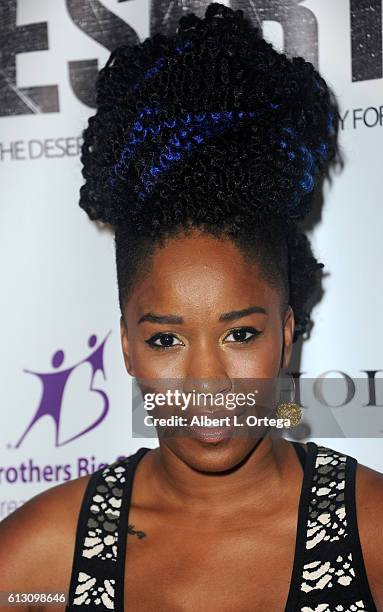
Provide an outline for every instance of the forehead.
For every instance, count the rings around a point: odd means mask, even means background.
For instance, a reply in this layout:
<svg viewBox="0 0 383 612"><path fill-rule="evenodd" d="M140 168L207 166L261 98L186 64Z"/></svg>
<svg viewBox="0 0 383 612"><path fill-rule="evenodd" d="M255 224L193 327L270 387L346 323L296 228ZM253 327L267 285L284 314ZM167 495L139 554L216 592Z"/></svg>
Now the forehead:
<svg viewBox="0 0 383 612"><path fill-rule="evenodd" d="M266 306L279 301L279 293L263 277L260 264L245 257L239 248L229 239L219 239L210 235L195 231L187 237L183 235L168 239L165 245L155 250L148 269L143 276L138 278L129 301L137 314L155 307L164 312L182 312L185 316L188 310L191 315L202 311L205 317L209 309L212 313L227 311L256 304Z"/></svg>

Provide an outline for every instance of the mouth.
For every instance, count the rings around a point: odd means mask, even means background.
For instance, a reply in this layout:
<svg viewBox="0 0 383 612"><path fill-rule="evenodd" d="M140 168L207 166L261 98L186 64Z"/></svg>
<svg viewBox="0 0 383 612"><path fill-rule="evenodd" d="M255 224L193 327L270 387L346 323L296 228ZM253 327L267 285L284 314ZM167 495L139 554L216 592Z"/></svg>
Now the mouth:
<svg viewBox="0 0 383 612"><path fill-rule="evenodd" d="M237 428L243 425L244 413L229 414L227 413L213 413L196 415L202 424L193 424L188 426L188 432L190 432L190 436L202 442L213 444L225 441L232 438ZM214 424L218 420L220 424ZM210 419L213 424L208 423Z"/></svg>

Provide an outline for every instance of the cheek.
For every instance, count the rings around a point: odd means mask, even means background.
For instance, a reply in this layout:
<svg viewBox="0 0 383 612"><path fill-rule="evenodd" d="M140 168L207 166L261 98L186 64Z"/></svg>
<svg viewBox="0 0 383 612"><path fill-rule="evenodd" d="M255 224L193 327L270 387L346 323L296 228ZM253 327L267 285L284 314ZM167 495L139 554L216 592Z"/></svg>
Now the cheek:
<svg viewBox="0 0 383 612"><path fill-rule="evenodd" d="M148 348L145 343L136 338L131 343L130 349L132 365L134 370L134 375L137 377L150 377L151 375L156 376L156 370L160 368L160 363L158 359L156 360L154 355L154 360L151 356L152 350L149 354ZM158 368L154 367L157 360Z"/></svg>
<svg viewBox="0 0 383 612"><path fill-rule="evenodd" d="M282 333L278 331L278 328L274 327L268 329L263 336L256 339L252 345L243 349L240 348L227 351L226 360L226 369L231 378L276 378L280 372L283 340Z"/></svg>
<svg viewBox="0 0 383 612"><path fill-rule="evenodd" d="M176 351L164 351L152 349L141 339L137 339L131 343L131 359L135 377L139 378L156 379L166 379L179 378L184 376L185 365L181 353L176 354Z"/></svg>

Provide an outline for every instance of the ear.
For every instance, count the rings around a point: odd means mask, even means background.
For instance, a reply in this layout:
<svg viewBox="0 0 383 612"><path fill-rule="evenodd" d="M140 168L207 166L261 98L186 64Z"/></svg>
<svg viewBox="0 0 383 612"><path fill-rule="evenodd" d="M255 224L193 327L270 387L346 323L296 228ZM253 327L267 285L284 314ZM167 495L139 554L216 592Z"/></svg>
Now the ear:
<svg viewBox="0 0 383 612"><path fill-rule="evenodd" d="M129 349L129 345L127 327L124 320L122 316L120 318L120 326L121 342L123 355L126 369L128 373L132 376L134 376L131 361Z"/></svg>
<svg viewBox="0 0 383 612"><path fill-rule="evenodd" d="M291 358L293 346L293 338L295 326L294 312L289 304L284 318L283 329L283 349L281 361L281 367L285 368L289 366Z"/></svg>

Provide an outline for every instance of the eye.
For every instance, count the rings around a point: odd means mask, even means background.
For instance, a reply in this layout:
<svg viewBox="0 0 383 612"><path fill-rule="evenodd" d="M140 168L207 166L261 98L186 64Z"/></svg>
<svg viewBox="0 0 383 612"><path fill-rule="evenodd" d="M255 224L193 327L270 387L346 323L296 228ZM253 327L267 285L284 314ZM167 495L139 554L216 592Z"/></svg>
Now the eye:
<svg viewBox="0 0 383 612"><path fill-rule="evenodd" d="M230 331L230 333L223 339L226 340L231 336L233 336L234 340L229 340L229 342L241 343L245 343L249 342L259 336L262 332L253 327L241 327Z"/></svg>
<svg viewBox="0 0 383 612"><path fill-rule="evenodd" d="M178 343L173 343L173 340L179 340L174 334L168 333L162 332L164 333L159 333L144 341L149 345L154 348L165 349L170 348L174 346L185 346L180 340Z"/></svg>

